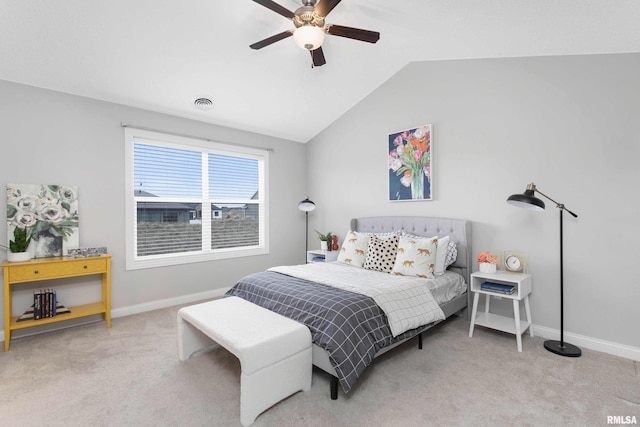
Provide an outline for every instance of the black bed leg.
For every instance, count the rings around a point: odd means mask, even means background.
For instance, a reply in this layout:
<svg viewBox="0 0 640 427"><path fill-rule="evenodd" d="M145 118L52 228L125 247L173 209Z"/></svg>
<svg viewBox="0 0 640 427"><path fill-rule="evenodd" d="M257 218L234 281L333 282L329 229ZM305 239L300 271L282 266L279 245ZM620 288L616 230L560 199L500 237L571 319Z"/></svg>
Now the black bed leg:
<svg viewBox="0 0 640 427"><path fill-rule="evenodd" d="M419 349L422 349L423 347L422 338L422 334L420 333L418 337L418 345Z"/></svg>
<svg viewBox="0 0 640 427"><path fill-rule="evenodd" d="M338 378L332 375L330 378L330 388L331 400L337 400L338 396Z"/></svg>

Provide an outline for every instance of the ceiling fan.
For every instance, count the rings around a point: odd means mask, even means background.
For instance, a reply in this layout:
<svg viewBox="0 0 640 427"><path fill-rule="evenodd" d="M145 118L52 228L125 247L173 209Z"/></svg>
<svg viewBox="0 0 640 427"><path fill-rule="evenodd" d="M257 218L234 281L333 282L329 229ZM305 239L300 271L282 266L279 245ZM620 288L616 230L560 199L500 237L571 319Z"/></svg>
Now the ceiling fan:
<svg viewBox="0 0 640 427"><path fill-rule="evenodd" d="M326 62L321 46L324 40L325 33L332 35L354 39L371 43L376 43L380 37L380 33L372 31L325 23L326 16L339 4L341 0L302 0L302 6L293 12L280 5L272 0L252 0L294 22L295 28L275 35L250 45L252 49L260 49L293 35L294 40L299 47L310 51L313 66L323 66Z"/></svg>

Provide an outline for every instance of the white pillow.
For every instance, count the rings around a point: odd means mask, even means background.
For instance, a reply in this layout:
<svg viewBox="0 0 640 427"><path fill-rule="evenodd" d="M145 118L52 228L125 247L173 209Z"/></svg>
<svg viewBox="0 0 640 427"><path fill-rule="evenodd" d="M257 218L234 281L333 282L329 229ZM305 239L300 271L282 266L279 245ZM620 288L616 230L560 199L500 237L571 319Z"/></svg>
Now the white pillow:
<svg viewBox="0 0 640 427"><path fill-rule="evenodd" d="M393 270L398 247L399 237L397 234L386 238L381 238L374 234L370 236L366 259L364 265L365 269L389 273Z"/></svg>
<svg viewBox="0 0 640 427"><path fill-rule="evenodd" d="M385 239L395 236L400 236L400 232L396 231L392 231L390 232L370 233L369 234L377 236L378 238Z"/></svg>
<svg viewBox="0 0 640 427"><path fill-rule="evenodd" d="M437 276L444 274L446 267L445 263L447 254L448 245L450 241L450 236L446 236L438 239L437 244L437 251L434 274Z"/></svg>
<svg viewBox="0 0 640 427"><path fill-rule="evenodd" d="M435 275L442 275L447 268L457 260L457 250L456 243L450 239L450 236L446 236L438 239L437 257L436 260ZM406 237L417 239L432 239L436 237L428 237L413 235L403 230L402 235Z"/></svg>
<svg viewBox="0 0 640 427"><path fill-rule="evenodd" d="M337 260L339 262L362 268L364 264L366 257L370 235L365 233L360 233L350 230L349 231L344 239Z"/></svg>
<svg viewBox="0 0 640 427"><path fill-rule="evenodd" d="M399 241L396 259L393 270L394 274L414 276L426 278L433 278L435 266L437 250L438 238L420 238L420 239L403 236L401 236Z"/></svg>

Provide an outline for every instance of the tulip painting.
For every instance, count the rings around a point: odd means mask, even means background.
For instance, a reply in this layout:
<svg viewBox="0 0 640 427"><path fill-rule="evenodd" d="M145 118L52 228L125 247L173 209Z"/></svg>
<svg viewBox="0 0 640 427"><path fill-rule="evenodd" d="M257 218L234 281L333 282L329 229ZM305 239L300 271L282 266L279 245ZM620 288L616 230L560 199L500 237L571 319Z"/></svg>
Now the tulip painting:
<svg viewBox="0 0 640 427"><path fill-rule="evenodd" d="M388 141L389 196L389 200L432 200L432 125L424 125L419 127L395 133L389 134Z"/></svg>

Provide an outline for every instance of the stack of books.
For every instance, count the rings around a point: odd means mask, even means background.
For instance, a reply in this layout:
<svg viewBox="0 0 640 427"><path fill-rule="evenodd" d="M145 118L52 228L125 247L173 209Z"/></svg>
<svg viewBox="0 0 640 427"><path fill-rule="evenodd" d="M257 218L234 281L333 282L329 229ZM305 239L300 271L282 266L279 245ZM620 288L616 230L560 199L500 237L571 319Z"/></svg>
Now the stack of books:
<svg viewBox="0 0 640 427"><path fill-rule="evenodd" d="M51 289L46 289L44 290L39 290L34 292L34 320L39 320L37 319L52 317L57 314L56 299L56 291Z"/></svg>
<svg viewBox="0 0 640 427"><path fill-rule="evenodd" d="M516 290L516 286L489 282L483 282L480 286L481 290L486 291L503 294L510 295L514 294Z"/></svg>
<svg viewBox="0 0 640 427"><path fill-rule="evenodd" d="M60 314L70 313L71 311L57 300L56 291L52 289L46 289L42 290L38 290L34 291L33 304L24 314L17 319L18 322L32 320L36 320L53 317Z"/></svg>

